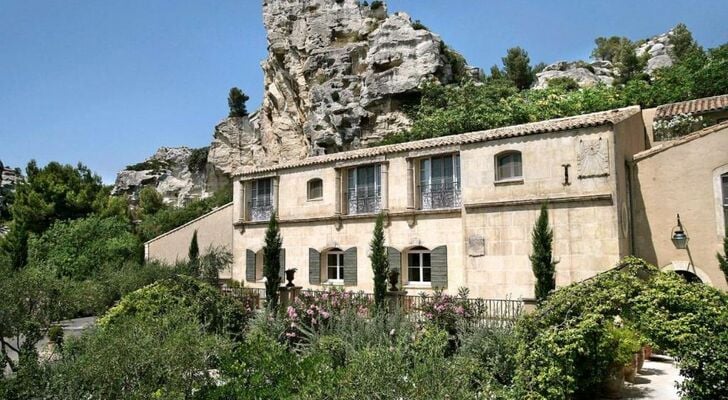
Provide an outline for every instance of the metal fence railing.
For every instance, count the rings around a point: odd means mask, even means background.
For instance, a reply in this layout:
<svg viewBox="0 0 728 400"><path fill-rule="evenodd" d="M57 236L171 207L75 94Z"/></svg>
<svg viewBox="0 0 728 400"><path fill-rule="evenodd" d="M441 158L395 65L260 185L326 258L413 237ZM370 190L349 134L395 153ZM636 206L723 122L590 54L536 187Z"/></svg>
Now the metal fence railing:
<svg viewBox="0 0 728 400"><path fill-rule="evenodd" d="M452 296L453 301L466 307L469 315L468 323L481 327L512 327L518 318L524 311L524 304L523 300L501 299L465 298ZM401 308L404 312L417 320L425 319L425 310L434 302L439 299L432 295L407 295L402 297ZM266 293L264 288L234 288L224 287L222 292L232 296L245 299L256 308L263 308L265 304ZM370 305L374 303L374 293L358 292L346 292L349 297L349 303L359 305ZM306 289L302 291L299 295L315 295L320 300L333 301L337 296L324 296L325 294L332 295L332 291Z"/></svg>

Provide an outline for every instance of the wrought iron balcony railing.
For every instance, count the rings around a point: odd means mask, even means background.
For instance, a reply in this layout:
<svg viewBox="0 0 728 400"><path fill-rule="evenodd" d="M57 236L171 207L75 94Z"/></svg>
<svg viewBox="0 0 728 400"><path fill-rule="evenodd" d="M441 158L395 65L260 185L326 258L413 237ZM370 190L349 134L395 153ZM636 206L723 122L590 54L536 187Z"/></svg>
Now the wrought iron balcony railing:
<svg viewBox="0 0 728 400"><path fill-rule="evenodd" d="M265 197L253 199L249 204L249 216L251 221L262 221L269 220L274 210L272 196L268 197Z"/></svg>
<svg viewBox="0 0 728 400"><path fill-rule="evenodd" d="M376 213L380 211L381 207L381 195L377 188L371 187L361 187L347 192L348 214L357 214Z"/></svg>
<svg viewBox="0 0 728 400"><path fill-rule="evenodd" d="M461 206L461 194L459 186L452 182L446 182L442 183L426 184L421 186L421 205L422 209L456 208Z"/></svg>

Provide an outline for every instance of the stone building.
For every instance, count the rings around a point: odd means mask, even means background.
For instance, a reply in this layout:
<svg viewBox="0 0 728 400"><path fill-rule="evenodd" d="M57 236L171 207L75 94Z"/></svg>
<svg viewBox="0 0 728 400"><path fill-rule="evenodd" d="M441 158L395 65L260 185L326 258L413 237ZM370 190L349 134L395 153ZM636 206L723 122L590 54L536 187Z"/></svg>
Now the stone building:
<svg viewBox="0 0 728 400"><path fill-rule="evenodd" d="M368 254L375 218L380 211L386 214L385 235L391 268L399 268L403 289L416 293L441 288L454 293L460 286L469 288L472 296L494 298L532 298L534 281L528 256L531 251L531 232L542 204L547 203L553 228L558 287L585 279L613 267L624 256L637 255L665 269L676 270L688 277L721 287L727 286L715 259L725 234L728 206L728 121L668 142L653 142L648 129L655 112L633 107L483 131L311 157L270 167L240 169L234 179L234 202L147 243L147 257L171 262L184 258L194 229L201 243L227 246L234 254L234 265L223 277L243 282L248 287L264 287L262 254L264 235L270 214L277 209L283 241L283 268L297 268L296 283L308 288L340 287L371 292L373 276ZM689 238L687 249L677 249L671 239L678 212Z"/></svg>

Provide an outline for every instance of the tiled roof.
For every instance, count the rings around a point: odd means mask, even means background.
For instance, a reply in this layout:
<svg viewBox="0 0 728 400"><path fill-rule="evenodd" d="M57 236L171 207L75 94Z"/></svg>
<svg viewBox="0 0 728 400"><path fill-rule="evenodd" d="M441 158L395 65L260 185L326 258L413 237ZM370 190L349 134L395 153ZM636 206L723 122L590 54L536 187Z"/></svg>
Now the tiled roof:
<svg viewBox="0 0 728 400"><path fill-rule="evenodd" d="M238 170L235 175L246 175L269 172L292 168L371 157L387 154L455 145L482 142L507 138L555 132L617 123L641 111L638 105L624 108L570 117L549 120L461 134L383 146L355 150L312 157L268 167L254 168L249 167Z"/></svg>
<svg viewBox="0 0 728 400"><path fill-rule="evenodd" d="M675 103L667 104L657 107L654 118L655 120L668 118L680 114L700 114L714 111L718 111L728 109L728 94L726 95L722 95L698 99Z"/></svg>
<svg viewBox="0 0 728 400"><path fill-rule="evenodd" d="M701 138L710 134L728 129L728 121L723 122L703 129L681 137L679 139L668 141L638 153L633 156L633 161L638 161L644 159L672 148L692 141Z"/></svg>

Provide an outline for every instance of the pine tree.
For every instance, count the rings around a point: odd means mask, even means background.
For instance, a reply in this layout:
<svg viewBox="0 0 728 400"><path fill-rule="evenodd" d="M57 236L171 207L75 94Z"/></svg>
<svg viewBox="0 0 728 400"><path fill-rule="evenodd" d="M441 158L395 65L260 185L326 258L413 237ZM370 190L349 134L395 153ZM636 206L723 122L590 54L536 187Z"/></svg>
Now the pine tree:
<svg viewBox="0 0 728 400"><path fill-rule="evenodd" d="M374 281L374 296L376 308L382 310L386 291L387 276L389 268L385 247L384 231L383 230L384 216L381 212L377 217L374 229L373 236L370 246L370 258L373 271Z"/></svg>
<svg viewBox="0 0 728 400"><path fill-rule="evenodd" d="M543 204L541 208L540 214L532 233L532 253L529 257L532 265L532 269L536 279L535 290L536 299L539 303L546 299L550 291L555 290L555 267L556 263L553 259L552 250L553 232L549 226L547 205Z"/></svg>
<svg viewBox="0 0 728 400"><path fill-rule="evenodd" d="M230 89L228 100L228 104L230 109L229 117L244 117L248 115L246 107L246 103L249 97L237 87L234 87Z"/></svg>
<svg viewBox="0 0 728 400"><path fill-rule="evenodd" d="M265 237L265 245L263 249L264 261L264 269L263 273L266 280L266 299L269 310L275 310L278 306L279 294L278 292L281 281L280 272L281 267L280 260L280 254L282 247L282 240L275 212L271 214Z"/></svg>
<svg viewBox="0 0 728 400"><path fill-rule="evenodd" d="M716 254L719 264L719 266L723 273L727 283L728 283L728 230L723 242L723 256L719 253Z"/></svg>
<svg viewBox="0 0 728 400"><path fill-rule="evenodd" d="M516 87L521 91L530 87L533 81L534 77L530 64L530 60L527 52L523 48L518 47L508 49L506 57L503 57L502 60L506 77L513 82Z"/></svg>

